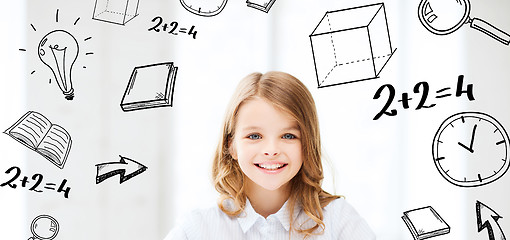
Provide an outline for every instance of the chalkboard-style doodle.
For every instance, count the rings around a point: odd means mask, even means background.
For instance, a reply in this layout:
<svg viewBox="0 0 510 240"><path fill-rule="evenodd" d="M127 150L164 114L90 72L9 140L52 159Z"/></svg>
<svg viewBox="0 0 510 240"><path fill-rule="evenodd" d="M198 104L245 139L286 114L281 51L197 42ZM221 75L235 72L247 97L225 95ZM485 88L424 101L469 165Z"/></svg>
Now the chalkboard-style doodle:
<svg viewBox="0 0 510 240"><path fill-rule="evenodd" d="M440 174L449 182L460 187L474 187L484 185L495 181L504 175L507 171L509 167L509 138L507 132L499 122L494 118L487 114L479 112L462 112L453 115L444 120L435 134L432 146L433 159L436 167Z"/></svg>
<svg viewBox="0 0 510 240"><path fill-rule="evenodd" d="M21 169L16 166L12 166L4 172L7 174L11 174L13 171L13 176L6 181L0 184L0 187L9 187L15 190L19 185L23 188L28 188L29 191L33 191L41 194L44 190L43 189L56 191L58 193L63 192L65 198L69 198L69 193L71 189L70 187L66 187L67 179L63 179L57 189L57 184L50 182L45 182L44 187L39 187L43 182L44 176L39 173L33 174L31 178L27 176L21 177ZM20 185L16 184L18 177L21 183Z"/></svg>
<svg viewBox="0 0 510 240"><path fill-rule="evenodd" d="M3 132L7 134L24 145L43 156L53 164L61 169L63 169L70 151L72 142L70 134L62 127L52 123L43 115L37 112L29 111L10 127Z"/></svg>
<svg viewBox="0 0 510 240"><path fill-rule="evenodd" d="M404 212L402 218L412 235L415 240L420 240L450 233L450 227L441 217L431 206L415 209Z"/></svg>
<svg viewBox="0 0 510 240"><path fill-rule="evenodd" d="M196 15L207 17L215 16L216 15L220 13L225 7L228 1L229 0L180 0L182 6L187 10L192 13Z"/></svg>
<svg viewBox="0 0 510 240"><path fill-rule="evenodd" d="M397 116L397 109L389 109L396 95L396 91L392 84L384 84L375 92L373 99L377 99L381 98L383 91L388 90L389 95L385 104L379 112L375 116L372 120L378 120L382 115L393 116ZM437 103L430 103L429 97L430 87L427 82L418 82L413 89L413 94L419 94L419 102L415 104L416 106L415 110L425 109L434 107ZM468 84L464 89L464 75L458 75L457 84L455 91L455 97L460 97L465 94L469 101L474 101L475 99L473 91L473 84ZM410 102L416 102L417 98L412 98L408 92L402 93L400 99L396 101L401 104L403 109L410 109ZM453 95L450 87L445 87L436 91L435 99L442 99Z"/></svg>
<svg viewBox="0 0 510 240"><path fill-rule="evenodd" d="M142 109L161 107L173 105L173 96L176 76L178 68L174 64L173 62L167 62L155 64L135 67L130 78L120 105L123 111L130 111Z"/></svg>
<svg viewBox="0 0 510 240"><path fill-rule="evenodd" d="M383 3L370 5L334 11L327 12L309 37L310 37L317 79L319 88L349 83L378 78L380 73L392 56L395 51L392 46L386 17L385 8Z"/></svg>
<svg viewBox="0 0 510 240"><path fill-rule="evenodd" d="M130 21L137 16L138 16L139 0L96 0L92 19L101 21L120 25L124 25Z"/></svg>
<svg viewBox="0 0 510 240"><path fill-rule="evenodd" d="M131 159L121 156L120 162L113 162L98 164L95 166L97 167L96 184L98 184L105 180L118 174L120 175L120 184L144 172L147 168L147 167Z"/></svg>
<svg viewBox="0 0 510 240"><path fill-rule="evenodd" d="M52 240L56 238L60 229L59 224L56 219L48 215L38 215L32 222L30 228L33 237L28 238L28 240Z"/></svg>
<svg viewBox="0 0 510 240"><path fill-rule="evenodd" d="M251 7L262 11L267 13L270 9L276 0L247 0L246 2L248 7Z"/></svg>
<svg viewBox="0 0 510 240"><path fill-rule="evenodd" d="M68 32L63 30L56 30L45 35L39 43L38 52L39 57L42 62L51 69L58 85L67 100L72 100L74 97L74 91L71 79L71 72L79 53L79 46L75 37Z"/></svg>
<svg viewBox="0 0 510 240"><path fill-rule="evenodd" d="M477 222L478 232L481 232L482 230L487 229L489 240L507 240L498 222L502 217L498 214L495 211L479 201L476 201L476 210Z"/></svg>
<svg viewBox="0 0 510 240"><path fill-rule="evenodd" d="M460 28L465 24L469 24L471 28L478 30L486 34L496 40L508 46L510 42L510 35L489 23L483 20L476 18L471 18L470 15L471 6L469 0L421 0L418 9L418 16L420 21L425 28L432 33L438 35L446 35L458 30Z"/></svg>

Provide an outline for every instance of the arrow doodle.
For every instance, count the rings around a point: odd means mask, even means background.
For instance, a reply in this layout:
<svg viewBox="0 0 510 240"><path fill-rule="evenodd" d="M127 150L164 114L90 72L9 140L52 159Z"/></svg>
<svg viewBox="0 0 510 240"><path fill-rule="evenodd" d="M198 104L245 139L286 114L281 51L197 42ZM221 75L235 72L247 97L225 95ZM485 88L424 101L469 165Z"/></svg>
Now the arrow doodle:
<svg viewBox="0 0 510 240"><path fill-rule="evenodd" d="M138 175L145 171L147 167L133 160L119 155L121 158L119 162L114 162L98 164L95 166L97 167L96 184L98 184L105 180L118 174L120 175L120 182L121 184L126 181Z"/></svg>
<svg viewBox="0 0 510 240"><path fill-rule="evenodd" d="M506 240L503 232L498 222L498 220L502 217L493 210L481 202L477 201L476 204L477 224L478 228L478 232L480 232L487 227L488 234L489 236L489 240Z"/></svg>

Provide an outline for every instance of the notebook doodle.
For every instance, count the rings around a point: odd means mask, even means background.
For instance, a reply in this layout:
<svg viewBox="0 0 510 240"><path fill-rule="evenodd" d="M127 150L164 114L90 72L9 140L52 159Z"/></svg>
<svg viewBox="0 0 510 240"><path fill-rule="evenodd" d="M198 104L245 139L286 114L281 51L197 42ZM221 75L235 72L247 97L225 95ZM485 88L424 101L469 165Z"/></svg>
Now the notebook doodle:
<svg viewBox="0 0 510 240"><path fill-rule="evenodd" d="M130 111L151 108L163 107L167 106L171 107L173 104L173 96L176 76L178 68L174 64L173 62L168 62L164 63L161 63L135 67L133 71L121 102L121 107L123 111Z"/></svg>
<svg viewBox="0 0 510 240"><path fill-rule="evenodd" d="M258 10L268 13L268 12L271 8L275 2L277 0L247 0L246 2L248 7L251 7Z"/></svg>
<svg viewBox="0 0 510 240"><path fill-rule="evenodd" d="M436 211L430 206L421 208L415 209L404 212L402 218L412 235L415 240L420 240L435 237L441 235L448 234L450 231L450 227Z"/></svg>

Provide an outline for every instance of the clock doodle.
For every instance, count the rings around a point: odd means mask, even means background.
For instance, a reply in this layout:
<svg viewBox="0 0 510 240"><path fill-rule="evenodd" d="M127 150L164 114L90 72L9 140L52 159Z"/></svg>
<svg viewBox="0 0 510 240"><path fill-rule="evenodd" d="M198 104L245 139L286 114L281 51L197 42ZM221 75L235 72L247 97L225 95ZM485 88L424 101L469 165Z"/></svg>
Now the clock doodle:
<svg viewBox="0 0 510 240"><path fill-rule="evenodd" d="M489 115L479 112L461 112L448 117L441 125L435 134L432 146L432 152L435 165L442 176L448 181L456 186L465 187L474 187L484 185L492 182L503 176L507 171L509 167L509 138L507 132L499 122Z"/></svg>
<svg viewBox="0 0 510 240"><path fill-rule="evenodd" d="M228 0L180 0L182 6L187 10L192 13L196 15L207 17L209 17L214 16L218 14L223 10L226 5Z"/></svg>

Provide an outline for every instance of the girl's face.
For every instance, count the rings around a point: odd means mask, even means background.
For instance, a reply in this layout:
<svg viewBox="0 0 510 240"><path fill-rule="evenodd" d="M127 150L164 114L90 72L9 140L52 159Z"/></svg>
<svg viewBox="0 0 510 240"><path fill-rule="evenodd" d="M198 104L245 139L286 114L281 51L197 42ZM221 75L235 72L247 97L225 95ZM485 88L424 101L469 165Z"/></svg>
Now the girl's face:
<svg viewBox="0 0 510 240"><path fill-rule="evenodd" d="M238 111L234 138L230 150L231 154L238 162L242 171L249 179L248 184L255 184L267 190L284 190L288 183L297 173L300 169L302 164L301 134L296 121L288 114L276 108L267 101L258 97L243 103ZM249 189L257 186L248 186Z"/></svg>

